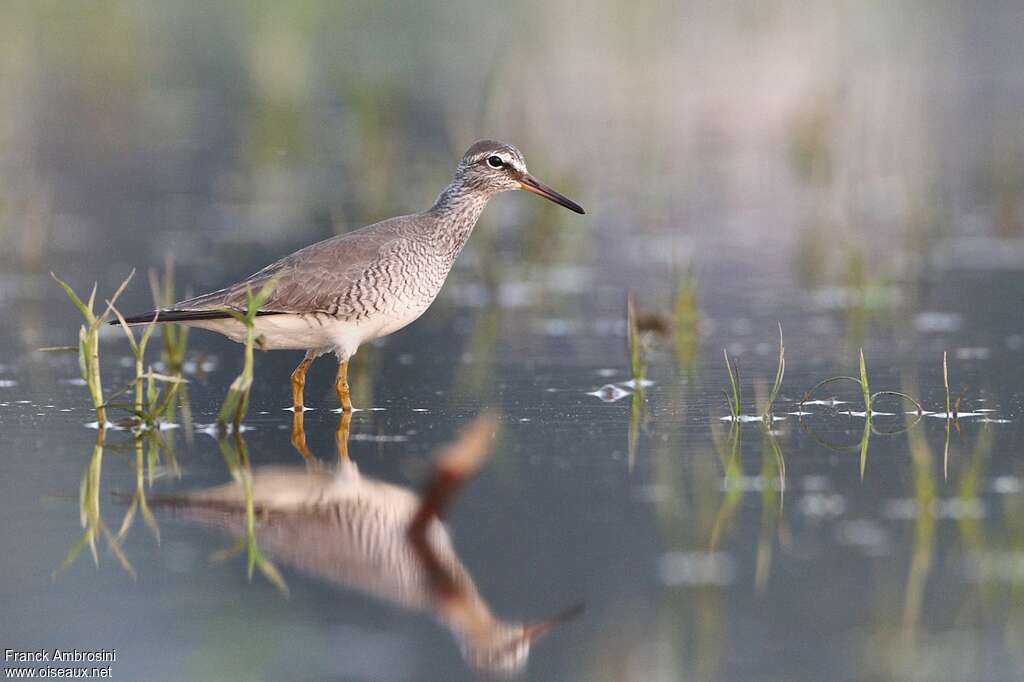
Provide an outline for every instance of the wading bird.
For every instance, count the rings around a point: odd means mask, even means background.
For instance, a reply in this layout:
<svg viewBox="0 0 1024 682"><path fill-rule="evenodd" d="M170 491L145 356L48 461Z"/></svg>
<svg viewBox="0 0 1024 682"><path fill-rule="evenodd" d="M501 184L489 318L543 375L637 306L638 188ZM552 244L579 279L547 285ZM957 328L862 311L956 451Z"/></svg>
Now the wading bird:
<svg viewBox="0 0 1024 682"><path fill-rule="evenodd" d="M421 213L391 218L308 246L269 265L244 280L217 291L185 300L163 309L127 318L129 325L174 322L218 332L237 342L243 342L247 327L230 313L245 311L248 292L255 293L272 283L269 295L258 311L254 330L263 350L306 350L306 355L291 376L294 409L302 409L306 373L315 358L332 351L339 361L335 387L344 411L351 411L347 374L347 363L361 345L401 329L421 316L437 296L489 199L498 192L522 189L539 195L582 215L582 207L529 175L522 153L510 144L489 140L474 142L459 163L453 179L431 208Z"/></svg>

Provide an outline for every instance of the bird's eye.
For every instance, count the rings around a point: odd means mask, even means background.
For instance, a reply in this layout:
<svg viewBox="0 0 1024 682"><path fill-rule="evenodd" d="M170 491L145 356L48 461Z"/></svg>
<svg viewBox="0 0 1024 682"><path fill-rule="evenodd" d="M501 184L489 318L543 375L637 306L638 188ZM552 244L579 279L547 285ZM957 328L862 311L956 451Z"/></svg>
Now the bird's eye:
<svg viewBox="0 0 1024 682"><path fill-rule="evenodd" d="M493 155L489 157L488 156L487 161L488 165L494 168L500 168L504 165L502 160L498 155Z"/></svg>

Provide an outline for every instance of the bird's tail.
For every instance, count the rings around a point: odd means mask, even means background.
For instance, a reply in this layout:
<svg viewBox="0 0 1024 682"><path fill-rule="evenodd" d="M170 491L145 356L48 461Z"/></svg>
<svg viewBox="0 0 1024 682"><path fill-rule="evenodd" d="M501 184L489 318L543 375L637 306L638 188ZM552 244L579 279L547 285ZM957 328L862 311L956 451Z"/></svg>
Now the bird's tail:
<svg viewBox="0 0 1024 682"><path fill-rule="evenodd" d="M129 325L137 325L153 323L191 322L196 321L232 318L231 312L224 309L189 310L163 309L142 314L126 317L125 322ZM257 311L257 316L277 314L273 311ZM108 324L119 324L119 320L113 319Z"/></svg>

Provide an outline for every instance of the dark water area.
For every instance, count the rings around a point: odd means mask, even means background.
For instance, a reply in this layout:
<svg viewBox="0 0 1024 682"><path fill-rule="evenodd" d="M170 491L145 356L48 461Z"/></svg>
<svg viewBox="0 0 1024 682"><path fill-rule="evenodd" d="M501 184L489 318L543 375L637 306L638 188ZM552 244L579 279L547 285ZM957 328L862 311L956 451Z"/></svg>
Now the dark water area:
<svg viewBox="0 0 1024 682"><path fill-rule="evenodd" d="M609 2L581 18L561 3L545 3L543 14L464 3L445 11L390 4L377 12L325 2L294 8L140 4L136 11L72 12L14 3L0 12L0 74L12 94L0 106L0 387L0 605L0 646L15 649L117 649L113 680L460 680L502 671L526 680L1020 680L1024 629L1024 361L1024 140L1019 9L1006 2L903 10L703 4L677 14L644 2L626 23ZM48 273L53 270L81 293L98 280L98 303L137 268L118 308L132 314L152 307L146 276L173 254L179 296L221 287L310 242L429 205L470 141L486 135L517 143L535 174L587 207L580 217L518 191L493 199L435 304L411 326L359 350L349 374L356 411L349 423L336 412L333 358L320 358L308 373L302 447L298 447L288 381L301 352L257 353L249 411L240 438L219 439L209 428L243 362L241 346L199 329L188 335L184 387L159 433L99 429L75 355L37 349L74 343L80 318ZM477 472L464 480L421 546L405 532L451 444L484 413L496 420ZM104 326L99 347L107 397L132 381L135 361L122 331ZM625 298L632 291L644 321L645 388L632 384ZM829 376L859 376L861 349L872 391L903 391L921 404L882 395L867 419L860 387L848 380L804 394ZM253 537L247 537L240 483L201 505L187 495L237 480L255 481ZM530 61L513 50L483 60L510 25L529 35ZM772 421L756 418L773 386L782 325L786 367ZM723 351L740 370L741 419L729 419L730 380ZM288 593L257 565L249 578L246 556L255 548L279 573ZM145 363L163 371L160 333L152 338ZM347 458L338 455L338 426L347 426ZM97 559L79 539L95 528ZM522 634L558 615L530 644ZM240 555L212 561L243 539ZM463 22L474 29L440 41Z"/></svg>

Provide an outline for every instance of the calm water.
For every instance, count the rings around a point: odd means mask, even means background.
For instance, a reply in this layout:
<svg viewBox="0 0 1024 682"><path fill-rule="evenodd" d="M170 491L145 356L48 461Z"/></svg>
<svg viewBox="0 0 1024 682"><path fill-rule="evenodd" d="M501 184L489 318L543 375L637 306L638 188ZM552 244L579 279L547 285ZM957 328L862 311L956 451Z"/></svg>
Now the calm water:
<svg viewBox="0 0 1024 682"><path fill-rule="evenodd" d="M1014 680L1024 676L1024 430L1024 203L1020 9L1010 3L906 10L712 6L676 14L647 3L624 23L615 3L598 3L585 18L559 2L528 12L465 5L435 13L397 3L374 12L337 3L221 9L140 3L135 11L71 12L14 3L0 11L0 73L13 95L0 104L0 316L0 548L0 643L5 648L117 649L114 680L474 680L497 666L536 680ZM487 135L519 144L536 175L587 207L582 218L519 192L494 199L439 299L416 324L360 352L349 375L357 411L349 424L348 460L338 463L333 360L324 357L310 370L304 428L311 464L294 445L288 379L300 353L259 354L244 439L219 442L206 431L242 364L241 347L203 331L189 336L186 393L158 440L108 428L100 440L74 355L36 352L75 340L77 314L46 274L53 269L81 292L98 279L101 299L135 266L140 273L122 298L125 313L149 308L145 271L175 252L179 293L220 287L309 242L430 203L470 140ZM485 411L498 421L486 460L455 496L425 550L404 535L440 453ZM247 452L261 505L253 545L281 572L288 596L242 556L210 560L246 537L235 488L202 505L182 496L232 482L231 466ZM744 415L755 415L776 374L779 322L784 330L786 370L773 422L727 420L724 348L740 367ZM632 391L624 319L628 291L670 333L644 336L648 388ZM872 390L907 391L931 414L918 416L910 403L881 398L869 425L857 386L832 383L801 408L804 392L832 375L856 375L862 347ZM118 534L139 490L148 497L159 536L136 509L116 555L99 529L97 563L87 549L58 571L88 526ZM129 344L111 327L100 344L108 395L132 378ZM510 25L526 29L528 44L485 60ZM329 499L353 489L362 497L315 512L287 500ZM517 631L565 615L528 647L515 645ZM944 419L943 352L959 419ZM79 516L82 481L99 511ZM461 21L475 28L441 41ZM146 363L160 361L157 335Z"/></svg>
<svg viewBox="0 0 1024 682"><path fill-rule="evenodd" d="M534 622L582 601L586 612L533 643L526 672L533 679L707 678L760 679L883 678L1012 679L1018 669L1024 551L1019 520L1024 493L1021 465L1019 330L999 291L1020 281L990 273L955 272L934 288L916 325L953 330L915 332L913 345L904 345L881 324L866 325L868 368L875 389L911 389L930 411L942 411L941 351L949 350L953 392L967 386L958 425L929 416L895 436L914 417L878 415L862 462L863 417L842 413L859 409L857 390L822 393L851 403L808 406L801 421L795 401L819 379L854 368L841 314L820 312L800 290L780 288L776 305L724 305L706 289L700 349L687 369L663 340L650 340L650 386L634 412L633 397L606 403L588 392L628 379L620 305L607 305L588 287L573 297L602 314L539 318L516 309L452 303L471 277L458 273L439 312L368 353L353 379L358 405L379 408L354 415L348 451L361 476L416 491L427 480L432 455L486 406L501 415L492 457L454 503L448 523L456 554L496 618ZM398 607L399 598L344 587L344 564L335 575L307 557L311 550L266 538L291 592L287 599L259 575L247 581L242 558L211 565L210 554L233 544L225 519L156 508L159 545L139 517L123 543L135 580L101 547L99 567L84 552L68 570L50 577L80 535L76 490L93 453L96 432L83 425L93 420L70 358L36 355L6 369L1 417L7 434L3 482L5 640L13 644L118 648L117 674L129 679L299 678L454 679L472 676L450 620ZM287 382L290 354L260 355L246 442L253 466L304 464L290 442ZM786 330L787 370L774 426L725 424L723 347L732 348L748 395L774 374L774 320ZM150 496L225 483L231 476L214 438L179 428L162 434L175 453L177 469L162 460ZM191 347L216 367L188 387L194 422L210 422L240 358L235 346L196 332ZM109 494L135 490L136 463L130 433L112 432L103 454L101 515L116 532L126 509ZM305 423L309 446L325 463L334 460L333 367L327 359L311 379ZM124 343L104 344L110 366L127 353ZM591 337L581 352L568 352L574 334ZM332 533L306 527L316 543L331 543ZM115 365L107 380L117 386L129 375ZM599 273L584 267L581 280L594 283ZM304 538L302 522L292 521L288 531Z"/></svg>

